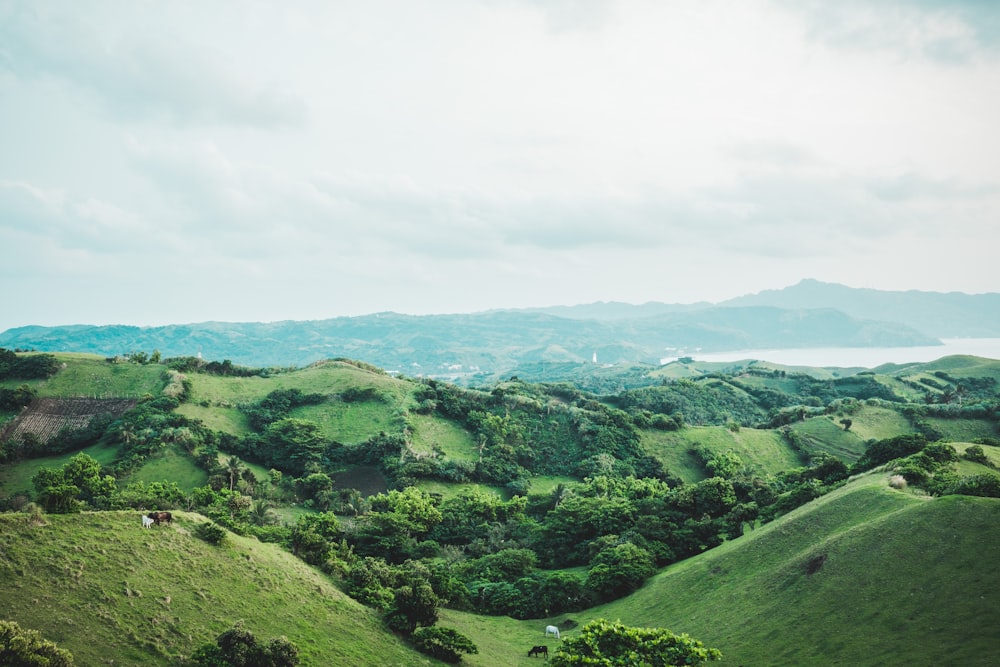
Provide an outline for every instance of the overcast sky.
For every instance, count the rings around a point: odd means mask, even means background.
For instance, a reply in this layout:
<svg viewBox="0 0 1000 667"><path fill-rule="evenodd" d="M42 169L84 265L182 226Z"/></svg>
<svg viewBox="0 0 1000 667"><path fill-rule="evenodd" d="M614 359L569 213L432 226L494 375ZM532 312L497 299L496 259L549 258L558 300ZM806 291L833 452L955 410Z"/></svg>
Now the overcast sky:
<svg viewBox="0 0 1000 667"><path fill-rule="evenodd" d="M993 0L739 0L492 0L232 2L0 1L0 329L31 324L137 324L314 319L388 311L419 314L612 301L712 302L813 278L862 288L1000 292L1000 3Z"/></svg>

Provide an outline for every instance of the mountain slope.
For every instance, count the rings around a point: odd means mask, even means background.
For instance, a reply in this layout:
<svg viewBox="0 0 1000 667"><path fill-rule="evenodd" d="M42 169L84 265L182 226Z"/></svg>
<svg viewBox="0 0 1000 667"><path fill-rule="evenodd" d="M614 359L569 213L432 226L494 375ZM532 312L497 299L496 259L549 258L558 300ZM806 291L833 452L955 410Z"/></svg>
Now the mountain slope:
<svg viewBox="0 0 1000 667"><path fill-rule="evenodd" d="M725 652L736 663L760 665L806 665L995 664L998 648L994 632L1000 613L985 592L998 590L1000 575L990 565L1000 554L1000 501L952 496L927 502L882 487L862 486L820 500L746 541L671 570L642 590L628 606L647 604L660 623L672 628L683 622L685 629Z"/></svg>
<svg viewBox="0 0 1000 667"><path fill-rule="evenodd" d="M190 532L203 519L197 514L175 513L174 525L143 530L138 512L103 512L74 515L45 515L43 524L30 522L28 515L0 514L0 618L17 621L22 627L40 630L44 637L73 652L77 665L173 665L241 619L260 641L285 634L300 650L301 665L416 665L439 664L409 648L383 627L376 613L345 596L319 573L279 547L232 535L218 548L193 537Z"/></svg>

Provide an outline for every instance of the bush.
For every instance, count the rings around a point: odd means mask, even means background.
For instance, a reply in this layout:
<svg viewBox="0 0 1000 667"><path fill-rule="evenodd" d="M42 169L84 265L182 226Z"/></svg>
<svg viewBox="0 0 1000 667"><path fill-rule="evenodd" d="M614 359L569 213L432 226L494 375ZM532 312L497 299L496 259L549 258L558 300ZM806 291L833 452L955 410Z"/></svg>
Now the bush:
<svg viewBox="0 0 1000 667"><path fill-rule="evenodd" d="M14 621L0 621L0 665L9 665L19 667L70 667L74 664L72 654L68 651L57 647L54 643L44 639L40 633L34 630L23 629Z"/></svg>
<svg viewBox="0 0 1000 667"><path fill-rule="evenodd" d="M209 543L215 545L219 545L226 539L227 531L223 528L212 522L205 522L198 525L194 531L196 536Z"/></svg>
<svg viewBox="0 0 1000 667"><path fill-rule="evenodd" d="M895 489L903 490L907 488L907 483L906 479L901 475L897 474L893 475L889 478L889 486Z"/></svg>
<svg viewBox="0 0 1000 667"><path fill-rule="evenodd" d="M638 589L655 571L655 560L650 552L629 542L625 542L600 552L593 558L585 585L600 599L609 600L624 596Z"/></svg>
<svg viewBox="0 0 1000 667"><path fill-rule="evenodd" d="M721 659L722 655L718 649L704 647L702 643L685 634L677 635L666 629L628 627L619 622L611 623L602 618L584 625L578 636L565 640L552 657L549 664L553 667L574 667L580 665L598 665L606 667L633 665L647 665L661 667L676 665L701 665L707 662Z"/></svg>
<svg viewBox="0 0 1000 667"><path fill-rule="evenodd" d="M448 663L456 664L460 661L463 653L472 654L478 654L478 648L469 638L450 628L435 626L417 629L412 636L414 645L419 651Z"/></svg>
<svg viewBox="0 0 1000 667"><path fill-rule="evenodd" d="M968 447L963 454L964 458L970 461L982 464L982 465L991 466L991 464L984 451L981 445L976 444Z"/></svg>
<svg viewBox="0 0 1000 667"><path fill-rule="evenodd" d="M299 664L298 648L285 637L274 637L265 644L259 643L253 634L245 628L242 621L238 621L231 629L219 635L215 644L206 644L198 648L191 658L192 664L204 667L294 667Z"/></svg>
<svg viewBox="0 0 1000 667"><path fill-rule="evenodd" d="M922 434L909 434L871 442L866 451L852 467L852 472L864 472L874 467L888 462L894 459L905 457L920 451L927 445L928 439Z"/></svg>
<svg viewBox="0 0 1000 667"><path fill-rule="evenodd" d="M960 478L946 489L945 493L950 494L964 495L985 497L1000 498L1000 477L993 474L979 474Z"/></svg>

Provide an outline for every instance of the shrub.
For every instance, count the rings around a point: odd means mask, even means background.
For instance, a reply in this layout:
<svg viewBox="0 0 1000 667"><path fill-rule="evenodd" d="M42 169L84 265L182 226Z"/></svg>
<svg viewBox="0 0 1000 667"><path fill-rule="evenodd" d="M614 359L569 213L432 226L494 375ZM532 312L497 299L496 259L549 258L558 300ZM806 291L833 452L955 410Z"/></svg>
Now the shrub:
<svg viewBox="0 0 1000 667"><path fill-rule="evenodd" d="M23 629L14 621L0 621L0 665L8 665L22 667L71 667L74 663L70 652L43 638L41 634L35 630Z"/></svg>
<svg viewBox="0 0 1000 667"><path fill-rule="evenodd" d="M412 636L414 645L419 651L448 663L456 664L460 661L463 653L472 654L478 654L478 648L469 638L450 628L434 626L417 629Z"/></svg>
<svg viewBox="0 0 1000 667"><path fill-rule="evenodd" d="M908 434L871 442L866 451L853 466L853 472L863 472L881 464L886 463L894 459L911 455L923 449L927 445L928 439L922 434Z"/></svg>
<svg viewBox="0 0 1000 667"><path fill-rule="evenodd" d="M610 667L633 665L701 665L707 662L721 659L721 652L717 649L705 647L702 643L685 634L677 635L666 629L628 627L619 622L611 623L602 618L584 625L578 636L565 640L548 663L553 667L569 667L579 665L599 665Z"/></svg>
<svg viewBox="0 0 1000 667"><path fill-rule="evenodd" d="M895 489L903 490L907 488L907 483L906 479L901 475L897 474L893 475L889 478L889 486Z"/></svg>
<svg viewBox="0 0 1000 667"><path fill-rule="evenodd" d="M232 628L219 635L215 644L205 644L198 648L191 657L192 664L207 667L294 667L299 664L298 648L285 637L274 637L264 644L259 643L254 634L245 628L242 621L238 621Z"/></svg>
<svg viewBox="0 0 1000 667"><path fill-rule="evenodd" d="M642 586L646 579L655 573L655 560L650 552L629 542L600 551L591 561L592 566L588 573L586 585L598 598L606 600L614 599L628 594Z"/></svg>
<svg viewBox="0 0 1000 667"><path fill-rule="evenodd" d="M212 522L205 522L198 525L194 531L196 536L209 543L215 545L219 545L225 540L227 533L225 529Z"/></svg>
<svg viewBox="0 0 1000 667"><path fill-rule="evenodd" d="M964 458L970 461L982 464L982 465L991 466L990 462L985 453L981 445L976 444L968 447L964 453Z"/></svg>
<svg viewBox="0 0 1000 667"><path fill-rule="evenodd" d="M1000 498L1000 477L993 474L979 474L960 478L946 489L946 494L953 494L996 498Z"/></svg>

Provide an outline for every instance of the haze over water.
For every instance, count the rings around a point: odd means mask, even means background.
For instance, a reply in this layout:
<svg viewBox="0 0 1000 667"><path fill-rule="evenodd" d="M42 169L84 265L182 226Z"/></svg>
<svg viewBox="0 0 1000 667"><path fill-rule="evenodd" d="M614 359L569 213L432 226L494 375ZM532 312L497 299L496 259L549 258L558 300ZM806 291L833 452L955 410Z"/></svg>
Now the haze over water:
<svg viewBox="0 0 1000 667"><path fill-rule="evenodd" d="M806 348L800 349L758 349L713 353L690 353L686 355L700 361L734 361L753 359L794 366L843 367L858 367L873 368L886 363L914 363L934 361L942 357L953 355L970 355L1000 360L1000 338L955 338L942 340L943 345L933 346L901 347Z"/></svg>

